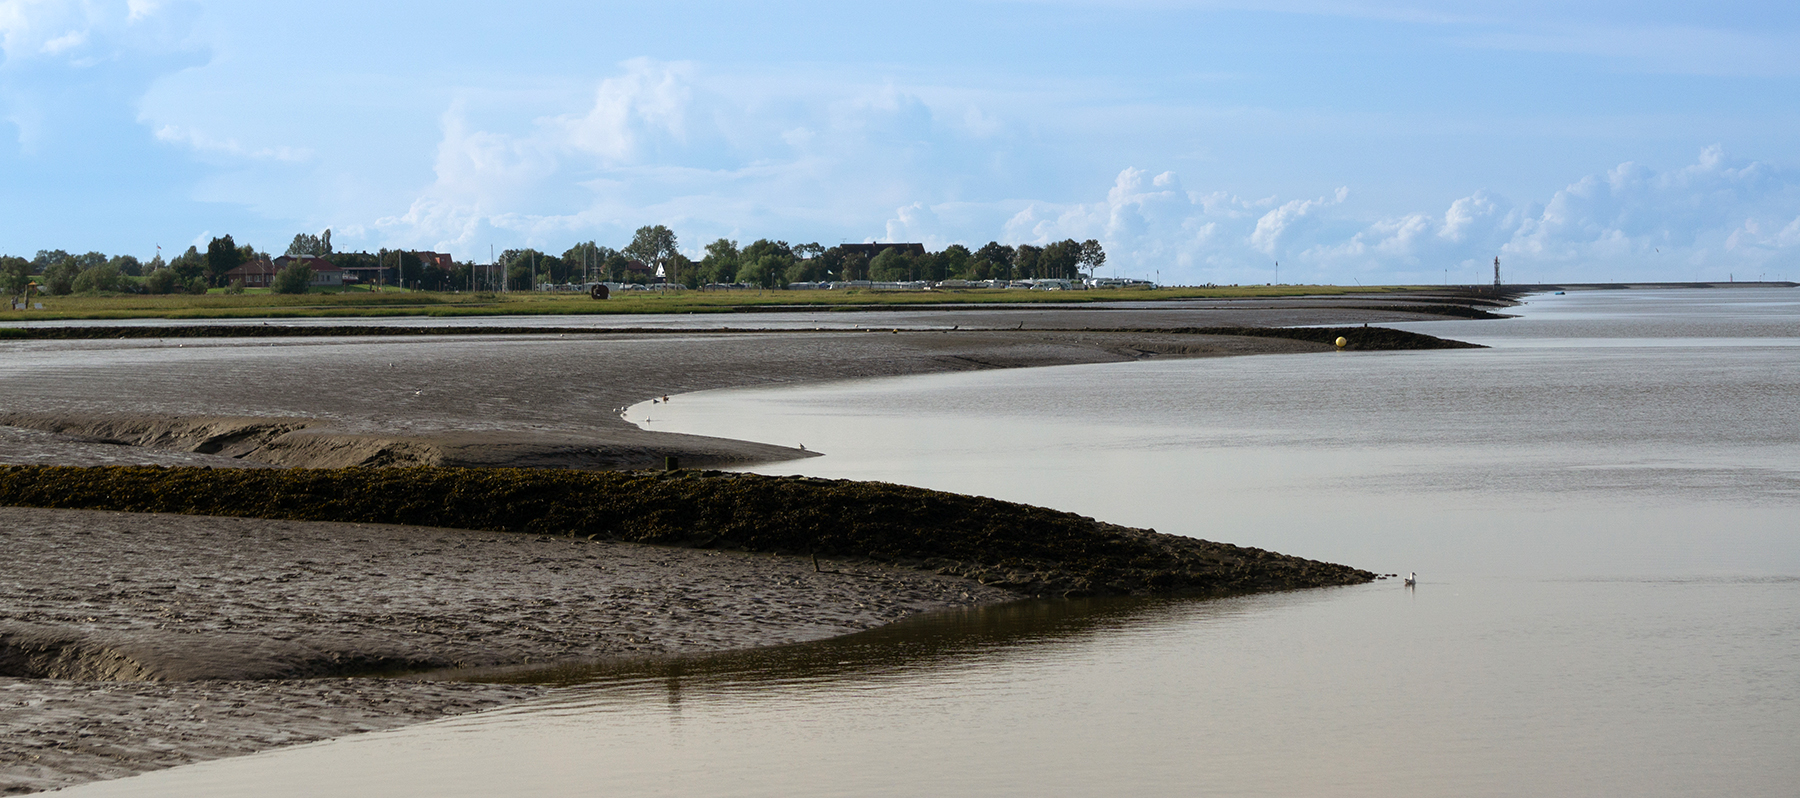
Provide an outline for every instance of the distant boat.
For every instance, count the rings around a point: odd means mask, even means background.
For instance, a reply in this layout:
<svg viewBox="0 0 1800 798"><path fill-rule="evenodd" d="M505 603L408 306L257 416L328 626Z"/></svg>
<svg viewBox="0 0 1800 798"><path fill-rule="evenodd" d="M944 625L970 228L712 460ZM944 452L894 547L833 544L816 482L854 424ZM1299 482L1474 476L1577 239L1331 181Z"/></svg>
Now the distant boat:
<svg viewBox="0 0 1800 798"><path fill-rule="evenodd" d="M1555 294L1553 295L1565 295L1566 291L1557 291L1553 293Z"/></svg>

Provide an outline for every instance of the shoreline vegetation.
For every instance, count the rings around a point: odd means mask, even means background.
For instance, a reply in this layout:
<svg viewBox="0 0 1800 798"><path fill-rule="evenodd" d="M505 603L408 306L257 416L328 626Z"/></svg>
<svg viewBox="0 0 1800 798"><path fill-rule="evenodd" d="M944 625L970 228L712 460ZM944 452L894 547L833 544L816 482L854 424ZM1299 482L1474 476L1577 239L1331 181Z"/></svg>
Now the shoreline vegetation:
<svg viewBox="0 0 1800 798"><path fill-rule="evenodd" d="M15 466L0 468L0 503L13 506L440 527L747 552L863 559L967 578L1030 598L1157 594L1214 596L1362 583L1377 578L1368 571L1255 549L1110 525L1074 514L1034 506L886 483L702 471L639 472L453 468L251 469Z"/></svg>

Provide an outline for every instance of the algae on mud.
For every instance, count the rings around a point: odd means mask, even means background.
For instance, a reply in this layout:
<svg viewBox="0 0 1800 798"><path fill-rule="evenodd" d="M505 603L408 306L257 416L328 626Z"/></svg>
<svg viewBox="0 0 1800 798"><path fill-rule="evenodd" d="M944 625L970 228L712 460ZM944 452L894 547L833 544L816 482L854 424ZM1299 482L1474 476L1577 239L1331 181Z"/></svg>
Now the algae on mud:
<svg viewBox="0 0 1800 798"><path fill-rule="evenodd" d="M1217 595L1364 583L1377 577L1368 571L1250 548L1122 527L1047 508L884 483L714 472L604 472L446 468L248 469L17 466L0 468L0 503L17 506L413 525L557 535L664 545L868 559L960 576L1029 596L1182 594Z"/></svg>

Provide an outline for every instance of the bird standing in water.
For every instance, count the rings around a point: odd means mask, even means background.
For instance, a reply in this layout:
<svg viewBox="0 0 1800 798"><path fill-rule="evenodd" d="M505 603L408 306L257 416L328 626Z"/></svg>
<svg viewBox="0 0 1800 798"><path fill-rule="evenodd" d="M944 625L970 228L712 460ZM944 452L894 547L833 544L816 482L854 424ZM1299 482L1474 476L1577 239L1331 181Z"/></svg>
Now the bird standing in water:
<svg viewBox="0 0 1800 798"><path fill-rule="evenodd" d="M1404 587L1416 587L1416 572L1409 572L1409 576L1404 581Z"/></svg>

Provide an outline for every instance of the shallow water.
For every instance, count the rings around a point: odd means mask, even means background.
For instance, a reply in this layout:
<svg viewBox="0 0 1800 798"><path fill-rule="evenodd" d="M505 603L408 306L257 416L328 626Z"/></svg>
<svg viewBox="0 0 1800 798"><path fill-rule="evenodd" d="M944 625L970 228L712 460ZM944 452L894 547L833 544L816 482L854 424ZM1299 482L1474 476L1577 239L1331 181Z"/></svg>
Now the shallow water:
<svg viewBox="0 0 1800 798"><path fill-rule="evenodd" d="M75 794L192 795L259 794L958 795L1792 795L1800 767L1800 461L1800 290L1601 292L1534 299L1514 321L1412 323L1411 329L1494 345L1490 350L1269 356L897 378L799 389L711 391L633 412L650 427L806 445L828 455L757 470L891 480L1046 504L1106 519L1396 572L1420 571L1416 591L1393 580L1357 587L1211 601L1040 602L933 617L822 644L552 677L592 681L549 702L79 788Z"/></svg>

